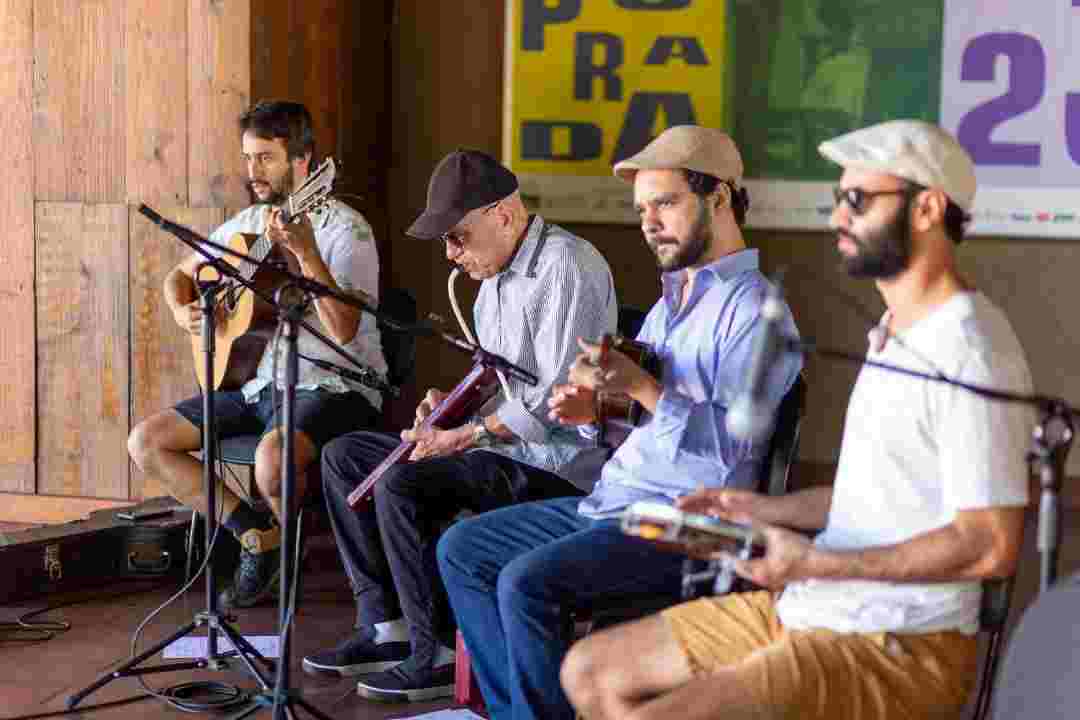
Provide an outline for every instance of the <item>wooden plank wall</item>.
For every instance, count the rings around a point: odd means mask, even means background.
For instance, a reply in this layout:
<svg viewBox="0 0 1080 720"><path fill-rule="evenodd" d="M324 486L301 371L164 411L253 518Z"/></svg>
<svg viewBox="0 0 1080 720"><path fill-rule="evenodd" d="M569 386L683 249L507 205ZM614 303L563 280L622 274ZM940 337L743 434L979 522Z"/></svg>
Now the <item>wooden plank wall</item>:
<svg viewBox="0 0 1080 720"><path fill-rule="evenodd" d="M0 0L0 26L6 29L4 42L0 44L0 93L6 108L0 115L0 134L6 145L5 154L9 159L9 182L0 183L0 215L3 219L4 237L0 247L0 297L0 355L0 439L0 490L29 493L35 488L35 380L33 268L34 258L34 208L32 191L34 171L32 116L33 57L32 0Z"/></svg>
<svg viewBox="0 0 1080 720"><path fill-rule="evenodd" d="M385 171L391 147L380 135L389 129L387 68L392 0L79 0L0 0L0 20L7 31L0 52L0 94L6 101L0 124L13 181L0 186L0 214L5 218L0 277L0 373L0 521L31 522L73 519L92 509L162 492L128 463L125 439L132 425L195 391L189 342L168 313L161 296L162 280L188 249L137 214L138 203L147 203L165 216L205 234L248 201L235 119L256 98L287 98L305 101L315 114L318 148L341 159L348 173L343 186L385 242L387 221Z"/></svg>

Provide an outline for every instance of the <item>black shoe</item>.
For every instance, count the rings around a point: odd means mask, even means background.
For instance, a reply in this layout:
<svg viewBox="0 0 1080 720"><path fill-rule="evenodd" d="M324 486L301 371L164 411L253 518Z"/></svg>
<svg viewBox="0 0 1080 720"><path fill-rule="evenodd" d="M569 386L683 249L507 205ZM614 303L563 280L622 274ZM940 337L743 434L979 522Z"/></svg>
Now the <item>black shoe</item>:
<svg viewBox="0 0 1080 720"><path fill-rule="evenodd" d="M407 660L387 671L367 675L358 682L357 691L361 697L380 702L402 702L423 701L452 696L454 691L454 680L455 664L451 663L432 668L428 665L417 663L414 655Z"/></svg>
<svg viewBox="0 0 1080 720"><path fill-rule="evenodd" d="M235 572L232 586L222 591L219 597L219 604L224 609L252 607L266 600L277 596L281 561L279 531L275 528L269 531L249 530L240 538L242 547L239 558L239 564Z"/></svg>
<svg viewBox="0 0 1080 720"><path fill-rule="evenodd" d="M334 648L305 656L302 664L305 671L315 674L322 673L335 673L345 677L379 672L391 669L409 657L411 645L407 642L387 642L376 644L373 639L374 631L368 628L360 631Z"/></svg>

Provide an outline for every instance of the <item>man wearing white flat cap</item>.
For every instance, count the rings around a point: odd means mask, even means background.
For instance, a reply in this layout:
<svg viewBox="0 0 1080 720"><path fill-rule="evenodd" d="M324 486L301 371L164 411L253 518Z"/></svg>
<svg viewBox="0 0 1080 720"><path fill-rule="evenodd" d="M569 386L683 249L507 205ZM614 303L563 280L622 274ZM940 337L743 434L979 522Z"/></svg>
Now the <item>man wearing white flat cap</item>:
<svg viewBox="0 0 1080 720"><path fill-rule="evenodd" d="M763 557L734 563L738 574L770 590L695 601L605 633L594 634L572 648L562 669L562 681L575 708L586 718L764 718L879 719L959 716L977 675L976 638L981 580L1014 574L1028 498L1025 453L1031 417L1023 408L984 400L955 387L864 366L850 398L835 484L772 498L732 489L706 490L680 500L678 507L756 525L767 539ZM1031 392L1031 378L1022 349L1004 314L957 273L953 246L961 240L976 186L971 159L953 137L935 125L905 120L878 124L822 143L820 153L844 168L830 222L844 266L852 275L873 278L889 309L872 335L867 359L1017 392ZM788 529L824 529L813 542Z"/></svg>

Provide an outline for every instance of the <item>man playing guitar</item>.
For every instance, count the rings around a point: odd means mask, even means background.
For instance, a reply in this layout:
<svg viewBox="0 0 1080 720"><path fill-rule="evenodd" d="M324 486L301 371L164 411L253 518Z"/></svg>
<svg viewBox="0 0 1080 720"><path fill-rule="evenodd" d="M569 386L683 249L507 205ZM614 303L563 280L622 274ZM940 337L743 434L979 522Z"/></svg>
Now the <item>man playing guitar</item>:
<svg viewBox="0 0 1080 720"><path fill-rule="evenodd" d="M298 102L260 102L240 116L241 148L247 166L252 204L214 231L209 239L224 245L236 233L258 233L292 254L303 275L334 288L375 298L378 291L378 255L370 226L360 214L341 202L329 201L313 222L302 215L297 222L284 223L279 205L307 178L313 166L314 140L310 112ZM300 329L298 345L301 356L295 414L296 499L303 498L306 468L318 460L321 447L335 436L374 424L382 402L378 393L305 362L304 356L333 361L338 358L309 333ZM277 364L270 345L262 354L255 375L239 388L213 394L217 435L262 434L255 456L255 481L278 519L283 509L279 505L283 353ZM201 463L189 454L201 447L202 396L196 396L142 420L128 436L129 454L141 470L160 479L175 497L200 512L206 512ZM224 607L247 607L273 595L280 562L279 535L272 516L257 511L234 490L222 485L218 491L223 525L239 539L243 549L232 587L221 592ZM304 318L378 373L387 371L374 318L333 298L317 298ZM164 297L179 327L195 335L201 332L201 309L194 275L203 258L194 252L171 271L164 281ZM270 382L276 364L279 383Z"/></svg>
<svg viewBox="0 0 1080 720"><path fill-rule="evenodd" d="M634 185L634 200L646 242L657 258L664 294L648 313L637 339L652 345L659 355L663 377L656 379L618 349L609 349L601 363L601 345L581 339L582 354L570 369L570 384L556 388L551 405L552 418L569 426L594 423L596 393L624 394L641 404L647 415L603 465L594 489L585 499L563 498L509 507L460 522L444 535L438 546L439 567L492 718L573 718L573 712L559 685L559 666L570 641L561 630L565 612L587 604L619 603L620 607L665 596L676 602L681 588L682 558L622 534L617 516L636 500L670 503L698 487L750 487L756 480L769 438L754 443L737 441L724 431L727 406L746 376L768 282L758 269L757 250L747 249L740 229L747 209L740 154L731 138L716 129L680 125L666 131L639 153L615 165L615 174ZM765 384L768 403L775 409L796 378L802 360L788 355L769 373ZM788 334L796 332L787 307L780 321Z"/></svg>
<svg viewBox="0 0 1080 720"><path fill-rule="evenodd" d="M432 389L418 407L414 428L398 436L357 432L333 441L323 452L323 484L338 547L358 602L357 631L340 646L304 657L304 669L348 675L369 674L358 682L359 694L375 700L418 700L450 695L453 689L452 625L439 622L442 592L432 556L439 530L464 508L479 512L525 500L581 494L559 473L589 443L547 417L547 402L555 385L564 382L576 352L575 337L596 337L615 330L618 308L609 265L591 244L528 212L519 195L517 177L488 154L464 149L444 157L431 176L426 210L407 232L411 237L444 242L446 257L482 284L473 312L479 345L539 377L532 387L508 375L499 396L470 418L432 428L425 420L446 394ZM373 487L373 497L354 509L347 498L403 441L416 444L407 462L391 465Z"/></svg>

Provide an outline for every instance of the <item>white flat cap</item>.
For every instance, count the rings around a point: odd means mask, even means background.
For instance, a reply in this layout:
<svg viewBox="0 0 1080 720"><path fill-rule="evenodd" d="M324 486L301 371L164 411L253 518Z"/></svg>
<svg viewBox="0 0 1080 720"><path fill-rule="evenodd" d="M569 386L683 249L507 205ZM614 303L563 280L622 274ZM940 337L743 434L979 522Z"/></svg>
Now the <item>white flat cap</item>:
<svg viewBox="0 0 1080 720"><path fill-rule="evenodd" d="M882 123L848 133L821 143L818 151L825 157L841 166L891 174L929 188L940 189L958 206L966 212L971 210L976 189L974 166L969 154L950 133L935 125L920 120L896 120Z"/></svg>

